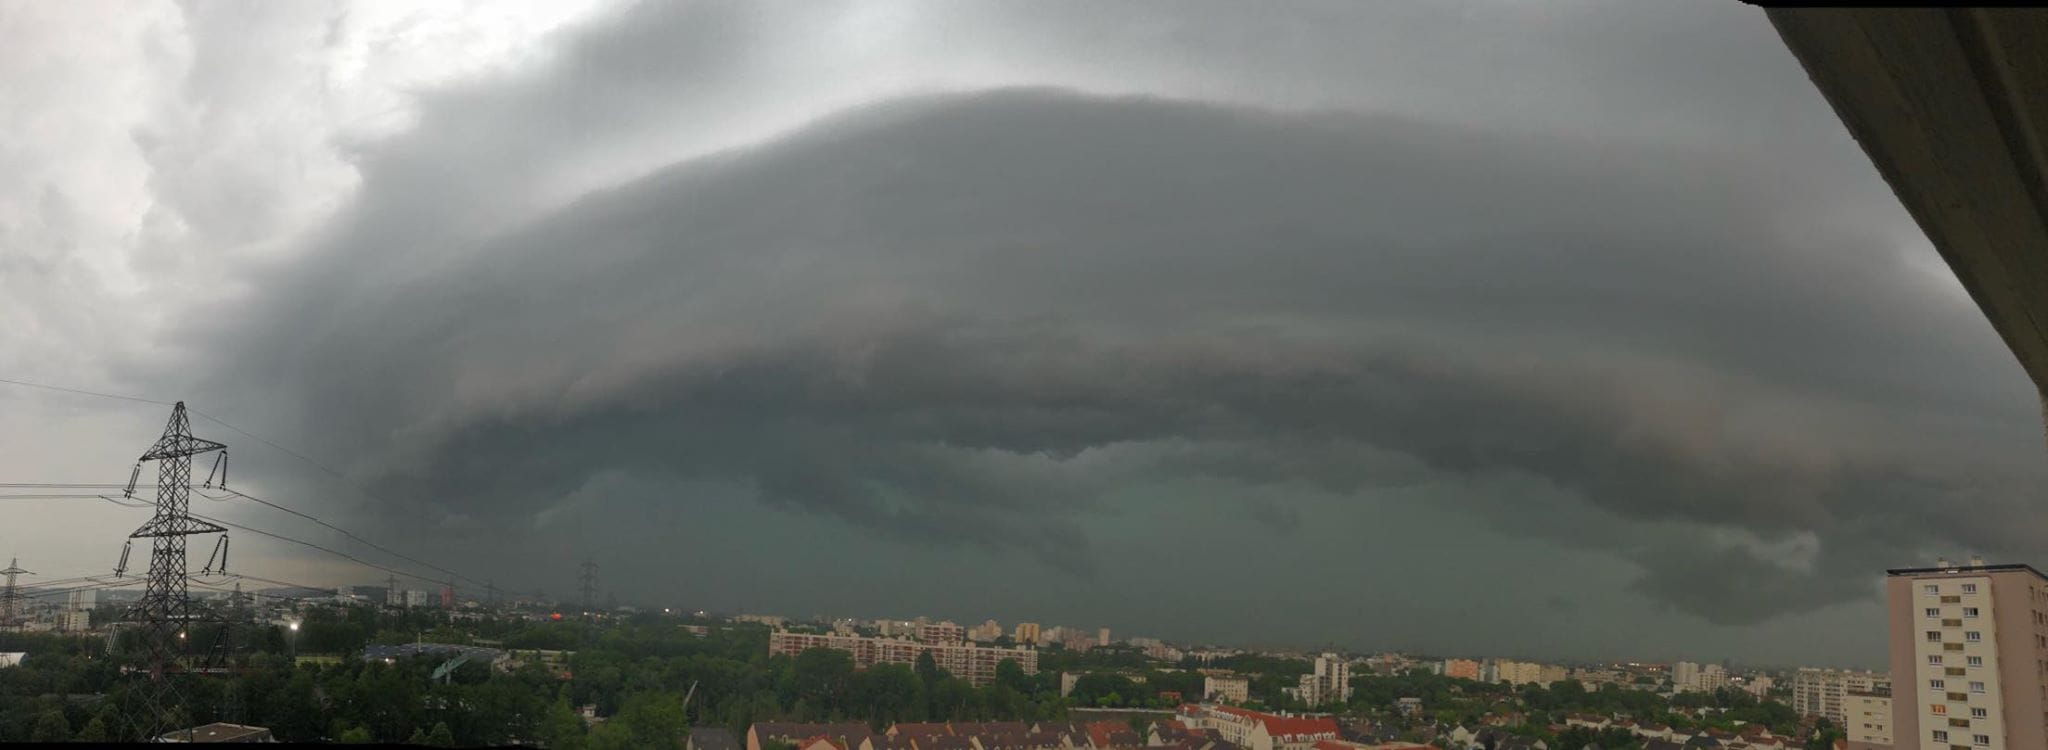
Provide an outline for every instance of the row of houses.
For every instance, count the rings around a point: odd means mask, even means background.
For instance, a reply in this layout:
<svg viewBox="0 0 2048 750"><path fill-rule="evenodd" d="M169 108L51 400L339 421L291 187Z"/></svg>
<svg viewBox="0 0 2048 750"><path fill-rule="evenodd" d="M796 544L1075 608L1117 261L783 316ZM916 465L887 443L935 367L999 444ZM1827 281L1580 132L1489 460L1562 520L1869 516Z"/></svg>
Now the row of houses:
<svg viewBox="0 0 2048 750"><path fill-rule="evenodd" d="M1044 722L898 723L881 732L871 731L865 723L806 723L762 722L752 725L747 732L745 750L760 750L772 743L788 744L799 750L1105 750L1148 746L1148 739L1122 721L1077 722ZM1185 750L1239 750L1235 748L1197 746Z"/></svg>
<svg viewBox="0 0 2048 750"><path fill-rule="evenodd" d="M1317 750L1317 742L1341 742L1336 722L1330 718L1263 713L1224 705L1184 704L1172 719L1153 722L1141 732L1125 721L1112 720L1088 722L1055 721L1031 722L898 723L879 733L862 723L805 723L759 722L748 728L744 750L762 750L774 744L792 745L797 750L1123 750L1129 748L1165 748L1169 750ZM692 750L739 750L720 746L713 736L692 739ZM1319 750L1356 750L1347 743L1345 747L1326 747Z"/></svg>
<svg viewBox="0 0 2048 750"><path fill-rule="evenodd" d="M1601 730L1613 728L1622 729L1654 746L1658 743L1671 748L1687 748L1696 750L1790 750L1800 747L1802 743L1791 737L1772 734L1767 727L1759 724L1744 725L1735 731L1707 728L1695 730L1684 730L1657 723L1588 715L1572 715L1567 717L1565 726Z"/></svg>

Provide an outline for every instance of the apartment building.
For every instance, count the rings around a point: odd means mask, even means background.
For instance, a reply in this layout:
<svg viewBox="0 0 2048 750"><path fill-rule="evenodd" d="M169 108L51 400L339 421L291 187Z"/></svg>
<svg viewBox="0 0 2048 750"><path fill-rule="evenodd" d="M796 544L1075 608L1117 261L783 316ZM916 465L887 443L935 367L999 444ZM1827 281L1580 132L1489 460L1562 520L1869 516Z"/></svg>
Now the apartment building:
<svg viewBox="0 0 2048 750"><path fill-rule="evenodd" d="M1230 703L1244 703L1249 697L1249 680L1243 677L1210 675L1205 677L1204 684L1205 698Z"/></svg>
<svg viewBox="0 0 2048 750"><path fill-rule="evenodd" d="M916 630L916 638L927 643L939 643L958 644L966 641L967 632L965 628L950 621L920 624Z"/></svg>
<svg viewBox="0 0 2048 750"><path fill-rule="evenodd" d="M1480 676L1480 663L1474 659L1445 659L1442 668L1442 674L1447 677L1477 680Z"/></svg>
<svg viewBox="0 0 2048 750"><path fill-rule="evenodd" d="M1889 693L1881 693L1853 691L1846 694L1844 703L1847 750L1890 750L1893 746L1892 718L1893 704Z"/></svg>
<svg viewBox="0 0 2048 750"><path fill-rule="evenodd" d="M1966 748L1970 750L2036 750L2048 747L2048 607L2048 577L2026 564L1987 565L1975 558L1963 566L1940 561L1935 568L1890 569L1886 580L1892 668L1893 737L1899 748Z"/></svg>
<svg viewBox="0 0 2048 750"><path fill-rule="evenodd" d="M1333 653L1323 653L1314 660L1313 672L1300 678L1295 694L1310 707L1318 707L1333 703L1342 703L1348 701L1351 695L1350 676L1350 664L1347 660Z"/></svg>
<svg viewBox="0 0 2048 750"><path fill-rule="evenodd" d="M920 654L929 653L940 668L977 686L987 685L994 681L997 665L1005 659L1014 659L1026 674L1036 674L1039 654L1035 649L987 647L953 641L920 641L904 639L775 631L770 634L769 653L794 657L811 648L829 648L852 653L856 667L865 668L880 663L915 664Z"/></svg>
<svg viewBox="0 0 2048 750"><path fill-rule="evenodd" d="M1846 724L1845 699L1849 692L1880 692L1891 687L1891 676L1867 671L1802 668L1795 673L1793 688L1793 708L1801 715L1825 717L1838 725Z"/></svg>
<svg viewBox="0 0 2048 750"><path fill-rule="evenodd" d="M1561 666L1501 659L1494 662L1494 678L1496 682L1513 685L1533 684L1546 685L1565 680L1568 675L1568 670Z"/></svg>

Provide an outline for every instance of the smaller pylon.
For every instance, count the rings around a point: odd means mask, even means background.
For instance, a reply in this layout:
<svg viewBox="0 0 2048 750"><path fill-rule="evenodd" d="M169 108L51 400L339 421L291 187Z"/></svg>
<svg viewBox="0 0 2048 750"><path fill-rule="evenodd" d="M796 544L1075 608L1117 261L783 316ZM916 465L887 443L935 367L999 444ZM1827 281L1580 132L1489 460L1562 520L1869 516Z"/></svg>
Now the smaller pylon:
<svg viewBox="0 0 2048 750"><path fill-rule="evenodd" d="M598 567L591 559L587 558L581 565L580 584L580 590L582 598L582 610L586 613L590 612L595 605L596 581L596 572Z"/></svg>

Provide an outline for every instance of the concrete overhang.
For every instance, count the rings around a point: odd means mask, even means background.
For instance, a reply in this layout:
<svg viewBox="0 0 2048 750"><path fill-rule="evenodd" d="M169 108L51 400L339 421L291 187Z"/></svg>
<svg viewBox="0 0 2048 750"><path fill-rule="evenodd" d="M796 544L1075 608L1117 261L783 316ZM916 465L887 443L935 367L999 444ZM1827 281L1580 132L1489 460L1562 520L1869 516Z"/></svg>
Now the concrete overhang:
<svg viewBox="0 0 2048 750"><path fill-rule="evenodd" d="M2048 157L2048 11L2033 9L1771 9L1766 10L1778 33L2041 391L2048 394L2048 187L2043 187Z"/></svg>

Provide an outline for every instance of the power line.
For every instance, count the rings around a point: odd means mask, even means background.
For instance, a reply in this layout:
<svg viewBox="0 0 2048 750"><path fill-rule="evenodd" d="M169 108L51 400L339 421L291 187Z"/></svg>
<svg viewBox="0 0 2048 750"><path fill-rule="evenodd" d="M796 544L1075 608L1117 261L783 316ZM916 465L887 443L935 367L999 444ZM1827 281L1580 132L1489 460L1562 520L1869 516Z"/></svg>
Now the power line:
<svg viewBox="0 0 2048 750"><path fill-rule="evenodd" d="M321 551L361 565L424 583L445 583L445 580L377 563L324 545L218 518L190 512L192 518L237 529ZM305 513L234 490L226 490L230 495L239 496L257 503L310 520L375 549L480 585L486 585L478 579L402 554ZM127 507L148 507L141 505L128 505L106 495L67 496L67 499L99 499ZM522 594L533 593L513 591L507 593ZM218 499L201 492L209 499Z"/></svg>
<svg viewBox="0 0 2048 750"><path fill-rule="evenodd" d="M298 451L266 438L205 412L195 409L188 409L193 415L203 418L299 460L323 472L369 498L388 505L393 503L369 490L340 472ZM0 378L1 383L90 396L166 406L171 406L171 402L132 396L128 396L12 379Z"/></svg>
<svg viewBox="0 0 2048 750"><path fill-rule="evenodd" d="M222 488L227 493L307 520L329 529L367 546L385 553L479 585L483 583L480 579L404 554L378 544L348 530L306 513L236 490ZM201 491L200 494L211 499L217 499Z"/></svg>
<svg viewBox="0 0 2048 750"><path fill-rule="evenodd" d="M121 400L163 406L171 406L170 402L161 401L139 397L120 395L19 380L0 378L0 383L104 398Z"/></svg>
<svg viewBox="0 0 2048 750"><path fill-rule="evenodd" d="M485 584L481 579L399 552L315 516L239 490L219 488L230 496L237 497L310 521L378 551L478 585ZM0 494L0 499L112 499L100 494L83 493L67 494L49 493L45 494ZM59 487L100 488L119 488L127 485L76 483L0 483L0 488ZM228 498L211 495L199 490L199 495L209 500L224 501ZM147 485L136 485L141 488Z"/></svg>
<svg viewBox="0 0 2048 750"><path fill-rule="evenodd" d="M369 561L329 547L283 535L231 522L194 513L191 517L205 521L300 545L337 556L363 565L422 582L439 582L434 578Z"/></svg>
<svg viewBox="0 0 2048 750"><path fill-rule="evenodd" d="M329 466L300 452L200 410L187 408L189 412L297 459L341 482L366 497L388 506L393 503ZM483 583L479 579L390 549L311 515L225 487L224 482L220 490L310 520L372 548L394 556L476 584ZM59 392L148 404L170 406L173 402L0 377L0 383ZM317 545L216 519L209 520L330 552L368 566L395 572L396 570ZM105 495L64 495L43 494L0 495L0 499L82 499L94 497L126 507L135 507ZM18 483L19 488L80 489L126 487L130 485L91 485L71 483ZM400 572L408 577L427 582L438 582L431 578ZM221 499L200 493L209 499Z"/></svg>

